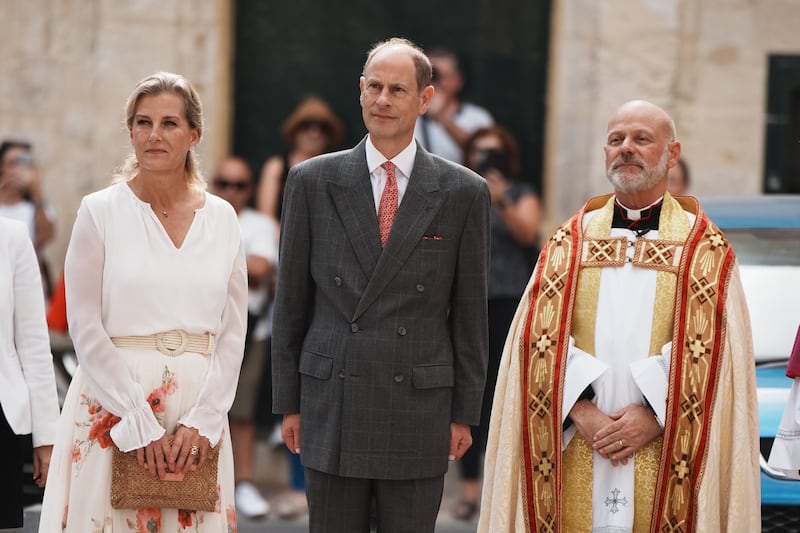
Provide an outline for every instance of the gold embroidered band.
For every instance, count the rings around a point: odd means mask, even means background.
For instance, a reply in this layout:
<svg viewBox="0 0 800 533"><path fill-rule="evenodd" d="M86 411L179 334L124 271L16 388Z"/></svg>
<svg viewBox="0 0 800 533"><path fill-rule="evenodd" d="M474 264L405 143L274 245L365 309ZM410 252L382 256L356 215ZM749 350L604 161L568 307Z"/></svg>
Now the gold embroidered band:
<svg viewBox="0 0 800 533"><path fill-rule="evenodd" d="M638 238L635 243L632 265L642 268L660 270L677 273L679 269L681 255L683 250L683 243L658 239L648 239Z"/></svg>
<svg viewBox="0 0 800 533"><path fill-rule="evenodd" d="M654 239L636 238L633 255L630 261L636 267L677 273L683 248L683 242ZM582 246L581 268L601 267L622 267L627 261L626 252L629 242L625 237L585 239Z"/></svg>
<svg viewBox="0 0 800 533"><path fill-rule="evenodd" d="M581 268L592 267L616 267L623 266L626 261L626 250L628 246L628 240L624 237L611 237L607 238L587 239L583 242L582 250Z"/></svg>

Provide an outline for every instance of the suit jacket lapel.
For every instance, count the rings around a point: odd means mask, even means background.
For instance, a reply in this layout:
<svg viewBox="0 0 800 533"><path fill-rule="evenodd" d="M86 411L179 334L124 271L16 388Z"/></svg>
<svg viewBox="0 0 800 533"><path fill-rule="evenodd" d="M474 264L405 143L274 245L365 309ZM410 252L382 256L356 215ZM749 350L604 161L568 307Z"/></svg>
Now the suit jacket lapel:
<svg viewBox="0 0 800 533"><path fill-rule="evenodd" d="M362 269L367 277L371 278L382 252L378 232L378 225L370 179L366 161L365 148L366 137L344 159L337 175L332 179L330 189L334 204Z"/></svg>
<svg viewBox="0 0 800 533"><path fill-rule="evenodd" d="M434 160L424 149L418 147L410 180L395 218L386 246L381 254L377 226L377 218L374 212L374 200L371 196L372 216L375 240L379 252L377 264L353 316L353 321L364 312L397 273L419 242L424 232L437 212L443 200L439 188L439 177Z"/></svg>

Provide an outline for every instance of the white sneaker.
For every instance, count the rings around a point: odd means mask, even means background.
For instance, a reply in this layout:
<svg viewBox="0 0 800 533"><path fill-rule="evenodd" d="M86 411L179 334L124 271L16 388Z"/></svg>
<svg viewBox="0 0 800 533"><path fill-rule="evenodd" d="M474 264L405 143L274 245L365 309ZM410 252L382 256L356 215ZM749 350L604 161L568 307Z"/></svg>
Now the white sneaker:
<svg viewBox="0 0 800 533"><path fill-rule="evenodd" d="M274 427L269 436L268 441L269 445L276 448L283 447L284 443L281 432L281 423L276 423Z"/></svg>
<svg viewBox="0 0 800 533"><path fill-rule="evenodd" d="M255 486L249 482L240 482L235 489L235 503L237 511L248 518L258 518L266 516L270 510L270 505L263 497Z"/></svg>

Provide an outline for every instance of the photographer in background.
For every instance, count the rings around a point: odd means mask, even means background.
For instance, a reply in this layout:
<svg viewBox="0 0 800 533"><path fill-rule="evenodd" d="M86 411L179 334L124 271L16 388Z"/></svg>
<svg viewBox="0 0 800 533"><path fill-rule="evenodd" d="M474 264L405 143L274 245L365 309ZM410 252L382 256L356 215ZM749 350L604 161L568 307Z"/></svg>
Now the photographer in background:
<svg viewBox="0 0 800 533"><path fill-rule="evenodd" d="M52 240L54 233L54 214L51 208L45 203L38 168L34 165L31 153L31 145L27 142L7 140L0 143L0 217L13 219L23 222L27 227L38 257L46 297L50 297L51 289L49 274L41 253L44 245Z"/></svg>
<svg viewBox="0 0 800 533"><path fill-rule="evenodd" d="M426 113L417 118L414 136L430 152L460 164L466 164L465 152L461 148L473 132L480 128L491 126L494 122L490 113L484 108L461 99L461 93L465 80L456 54L446 49L434 49L426 53L433 67L433 77L432 81L435 91Z"/></svg>
<svg viewBox="0 0 800 533"><path fill-rule="evenodd" d="M486 385L483 398L480 425L473 428L473 445L461 459L462 489L461 501L453 511L455 517L469 522L476 516L480 496L480 472L481 456L485 450L492 402L503 346L519 300L523 293L538 256L538 244L541 210L539 198L532 186L515 180L519 172L519 155L518 144L509 131L500 125L477 129L469 136L464 146L465 164L484 178L489 185L492 208L490 214L490 265L488 281L488 314L489 360Z"/></svg>

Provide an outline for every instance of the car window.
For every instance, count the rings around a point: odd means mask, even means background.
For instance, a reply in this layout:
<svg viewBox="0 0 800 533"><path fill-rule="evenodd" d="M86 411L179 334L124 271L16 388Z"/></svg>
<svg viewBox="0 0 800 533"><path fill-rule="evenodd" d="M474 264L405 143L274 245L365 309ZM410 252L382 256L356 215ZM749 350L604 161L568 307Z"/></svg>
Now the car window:
<svg viewBox="0 0 800 533"><path fill-rule="evenodd" d="M732 244L738 260L741 265L790 266L800 266L800 228L748 228L746 229L723 229L724 233Z"/></svg>

